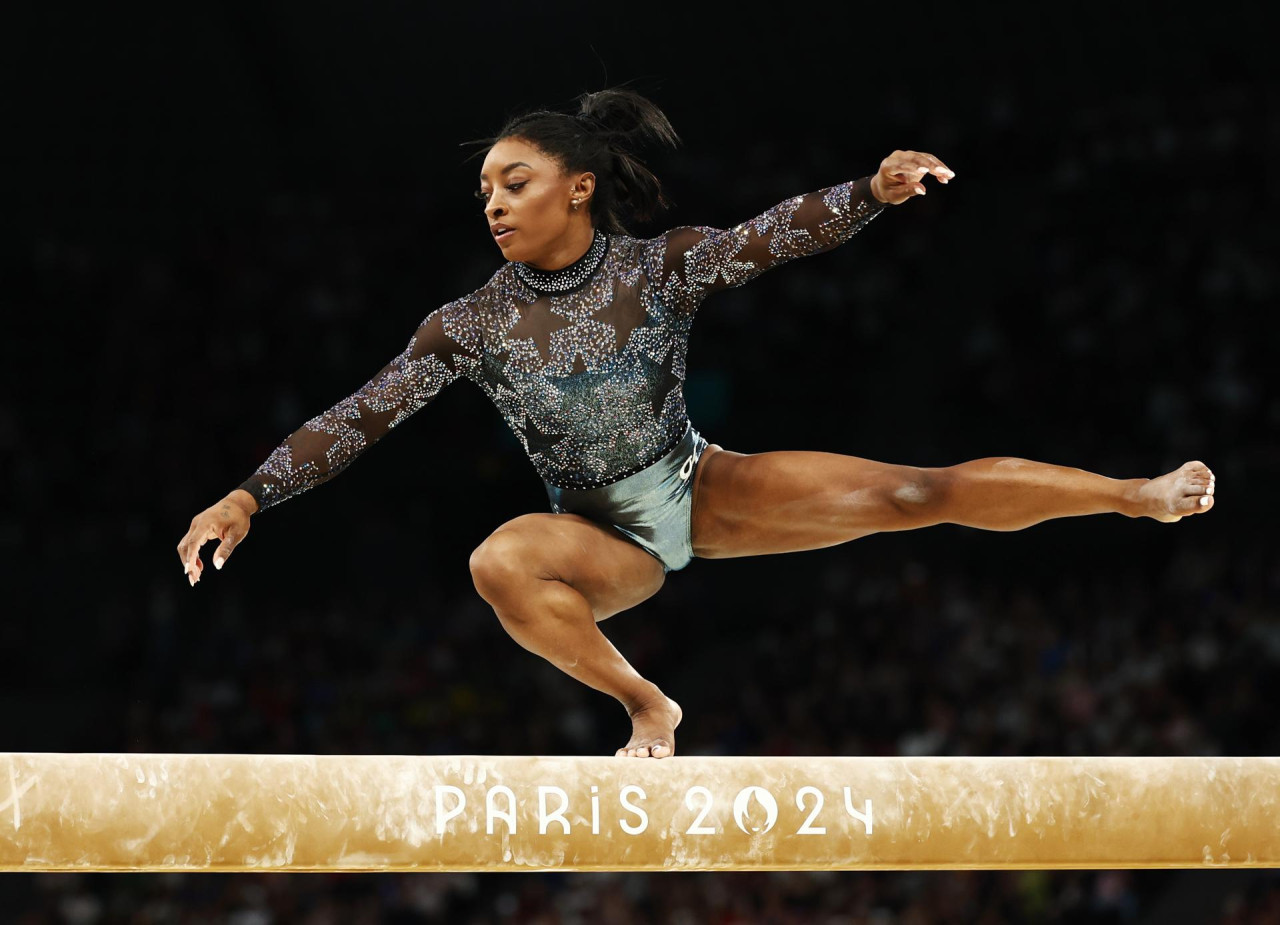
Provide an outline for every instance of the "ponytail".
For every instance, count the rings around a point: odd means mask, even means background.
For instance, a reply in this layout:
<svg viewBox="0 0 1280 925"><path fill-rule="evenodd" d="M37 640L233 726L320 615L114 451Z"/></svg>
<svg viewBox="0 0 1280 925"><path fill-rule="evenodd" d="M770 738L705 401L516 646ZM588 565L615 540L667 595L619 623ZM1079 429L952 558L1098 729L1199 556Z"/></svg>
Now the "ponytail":
<svg viewBox="0 0 1280 925"><path fill-rule="evenodd" d="M636 154L637 150L650 147L678 147L679 139L666 116L653 102L635 92L620 87L582 94L577 100L577 113L537 110L510 118L495 137L481 141L489 147L506 138L518 137L531 143L560 163L567 172L592 172L596 178L595 194L591 197L592 224L610 233L628 234L623 221L648 221L670 206L657 177Z"/></svg>

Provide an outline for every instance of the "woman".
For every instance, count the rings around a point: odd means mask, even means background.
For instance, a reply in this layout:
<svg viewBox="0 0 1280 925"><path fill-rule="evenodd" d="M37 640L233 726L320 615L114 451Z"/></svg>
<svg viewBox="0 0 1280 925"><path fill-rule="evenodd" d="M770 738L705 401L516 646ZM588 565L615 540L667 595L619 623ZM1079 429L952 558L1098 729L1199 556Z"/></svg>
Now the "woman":
<svg viewBox="0 0 1280 925"><path fill-rule="evenodd" d="M487 145L478 192L491 233L506 262L483 287L428 314L405 348L363 388L295 431L242 486L196 517L177 548L192 586L202 576L201 544L219 538L213 561L219 569L248 532L250 515L322 483L461 375L481 386L515 431L547 488L552 513L528 513L500 526L469 557L475 586L515 641L581 681L620 700L632 718L633 735L617 756L672 756L681 707L636 672L595 626L598 622L646 600L691 559L747 556L821 548L877 533L951 523L993 530L1017 530L1051 518L1110 512L1170 521L1212 508L1215 477L1203 463L1193 461L1157 479L1116 480L1075 469L1010 458L986 458L946 468L916 468L821 452L736 453L708 443L690 425L682 396L687 338L702 299L798 256L816 253L846 241L886 207L925 194L926 175L945 185L955 174L935 156L895 150L874 175L788 200L735 228L680 227L651 239L632 238L620 222L624 216L648 219L664 202L658 180L633 154L643 143L676 144L669 121L651 102L627 90L608 90L582 96L577 114L537 111L511 120Z"/></svg>

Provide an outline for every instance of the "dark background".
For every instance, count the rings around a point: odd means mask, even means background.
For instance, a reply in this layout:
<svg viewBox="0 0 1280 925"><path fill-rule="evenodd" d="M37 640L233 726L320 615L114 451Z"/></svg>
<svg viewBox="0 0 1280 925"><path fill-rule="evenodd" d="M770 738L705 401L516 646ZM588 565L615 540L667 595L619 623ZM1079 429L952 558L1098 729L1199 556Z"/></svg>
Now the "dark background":
<svg viewBox="0 0 1280 925"><path fill-rule="evenodd" d="M1232 6L1187 13L1140 5L970 11L960 4L753 7L262 2L126 12L115 6L9 8L2 27L3 394L0 398L0 541L6 604L0 626L0 749L11 751L609 754L630 734L624 711L513 644L469 584L468 553L505 519L548 508L539 480L484 395L461 380L332 482L261 515L226 569L189 588L174 549L192 516L238 485L291 430L356 389L399 351L427 312L483 284L501 262L472 196L479 164L460 143L494 133L509 114L629 80L667 111L685 147L649 158L677 206L642 236L679 224L731 225L793 195L869 174L897 147L938 155L958 178L882 215L850 242L707 301L694 327L686 394L694 424L712 441L742 452L806 448L935 467L986 455L1021 455L1122 477L1154 476L1198 457L1218 474L1215 510L1172 526L1108 516L1048 523L1012 537L947 526L766 560L694 561L650 601L602 626L622 652L685 707L681 754L1277 754L1280 552L1272 537L1280 407L1274 368L1280 84L1256 9ZM23 922L766 922L1276 921L1280 887L1266 872L363 876L54 875L0 877L0 920Z"/></svg>

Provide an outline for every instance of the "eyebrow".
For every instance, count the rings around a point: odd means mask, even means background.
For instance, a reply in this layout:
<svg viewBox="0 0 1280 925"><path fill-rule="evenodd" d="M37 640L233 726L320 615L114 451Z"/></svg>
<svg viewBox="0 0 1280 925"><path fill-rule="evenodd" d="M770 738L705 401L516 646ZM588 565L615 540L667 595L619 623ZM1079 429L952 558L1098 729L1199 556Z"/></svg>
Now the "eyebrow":
<svg viewBox="0 0 1280 925"><path fill-rule="evenodd" d="M503 175L518 167L523 166L532 169L530 165L524 162L519 161L509 164L500 171ZM480 173L480 179L487 179L487 175L484 173Z"/></svg>

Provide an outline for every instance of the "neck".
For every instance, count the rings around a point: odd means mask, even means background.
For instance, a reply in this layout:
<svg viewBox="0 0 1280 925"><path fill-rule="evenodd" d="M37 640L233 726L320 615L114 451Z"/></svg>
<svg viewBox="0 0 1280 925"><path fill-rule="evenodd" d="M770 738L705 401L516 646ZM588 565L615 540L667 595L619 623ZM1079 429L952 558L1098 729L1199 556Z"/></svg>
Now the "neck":
<svg viewBox="0 0 1280 925"><path fill-rule="evenodd" d="M524 261L528 266L545 271L554 271L571 265L584 256L590 247L594 238L594 230L588 221L573 223L564 235L555 242L550 252L540 256L536 260Z"/></svg>

